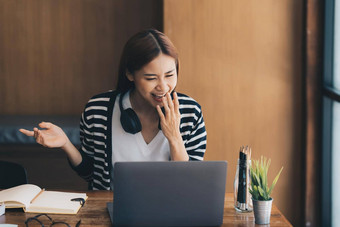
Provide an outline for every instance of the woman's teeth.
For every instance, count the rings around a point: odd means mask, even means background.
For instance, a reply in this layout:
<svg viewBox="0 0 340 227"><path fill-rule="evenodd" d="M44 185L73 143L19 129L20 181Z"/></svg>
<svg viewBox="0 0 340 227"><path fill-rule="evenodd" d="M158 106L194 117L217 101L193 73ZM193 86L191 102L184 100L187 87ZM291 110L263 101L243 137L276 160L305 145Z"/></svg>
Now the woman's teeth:
<svg viewBox="0 0 340 227"><path fill-rule="evenodd" d="M160 99L165 96L163 95L152 95L154 96L158 99Z"/></svg>

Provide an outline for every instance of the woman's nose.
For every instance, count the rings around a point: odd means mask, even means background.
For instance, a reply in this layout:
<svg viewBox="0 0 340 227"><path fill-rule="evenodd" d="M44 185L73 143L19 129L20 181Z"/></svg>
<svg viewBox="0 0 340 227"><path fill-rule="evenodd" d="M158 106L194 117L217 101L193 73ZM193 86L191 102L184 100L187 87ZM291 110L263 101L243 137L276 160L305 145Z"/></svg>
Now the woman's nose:
<svg viewBox="0 0 340 227"><path fill-rule="evenodd" d="M165 91L167 87L167 85L165 81L166 80L161 80L163 79L159 80L157 85L157 89L161 91Z"/></svg>

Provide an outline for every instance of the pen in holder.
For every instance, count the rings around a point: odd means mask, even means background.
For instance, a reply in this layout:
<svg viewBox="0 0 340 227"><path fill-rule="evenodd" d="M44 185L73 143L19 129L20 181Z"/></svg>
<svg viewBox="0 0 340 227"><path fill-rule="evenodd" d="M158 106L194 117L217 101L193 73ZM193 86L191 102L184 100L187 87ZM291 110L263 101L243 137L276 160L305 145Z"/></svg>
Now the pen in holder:
<svg viewBox="0 0 340 227"><path fill-rule="evenodd" d="M239 212L251 212L253 209L252 201L251 199L251 195L249 191L250 185L250 174L251 158L250 160L251 154L251 150L248 146L244 147L243 146L240 148L240 152L236 171L234 183L234 205L235 209Z"/></svg>

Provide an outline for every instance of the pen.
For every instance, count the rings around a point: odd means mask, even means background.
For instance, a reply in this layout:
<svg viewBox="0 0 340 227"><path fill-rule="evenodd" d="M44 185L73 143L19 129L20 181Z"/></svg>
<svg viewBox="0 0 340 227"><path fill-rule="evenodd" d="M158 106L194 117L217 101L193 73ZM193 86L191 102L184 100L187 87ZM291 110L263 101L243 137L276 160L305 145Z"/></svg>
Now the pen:
<svg viewBox="0 0 340 227"><path fill-rule="evenodd" d="M44 187L31 201L30 203L32 204L38 197L38 196L42 194L43 191L44 193L45 189Z"/></svg>

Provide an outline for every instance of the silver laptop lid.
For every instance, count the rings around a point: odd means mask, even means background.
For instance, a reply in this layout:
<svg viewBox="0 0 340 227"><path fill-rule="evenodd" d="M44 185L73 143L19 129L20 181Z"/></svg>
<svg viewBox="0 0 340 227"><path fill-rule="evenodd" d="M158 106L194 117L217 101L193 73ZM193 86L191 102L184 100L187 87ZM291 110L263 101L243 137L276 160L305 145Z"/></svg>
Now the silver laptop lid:
<svg viewBox="0 0 340 227"><path fill-rule="evenodd" d="M224 203L226 179L227 167L227 162L224 161L180 162L169 161L171 162L116 162L114 168L114 191L113 214L113 223L116 227L120 225L127 226L217 226L222 224L223 220Z"/></svg>

